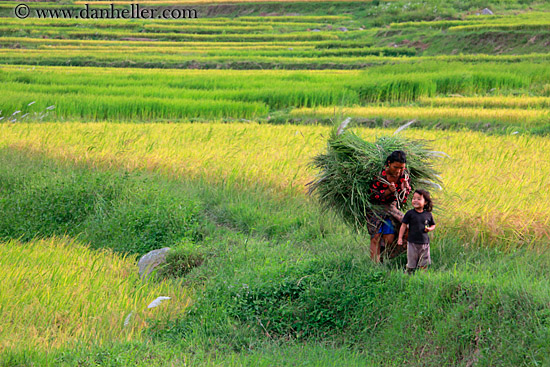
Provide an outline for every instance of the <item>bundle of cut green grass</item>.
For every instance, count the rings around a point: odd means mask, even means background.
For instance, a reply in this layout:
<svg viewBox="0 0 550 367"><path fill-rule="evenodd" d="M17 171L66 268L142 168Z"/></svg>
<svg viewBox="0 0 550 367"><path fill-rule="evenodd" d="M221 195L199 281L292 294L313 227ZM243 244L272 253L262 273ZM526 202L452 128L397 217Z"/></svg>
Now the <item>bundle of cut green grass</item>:
<svg viewBox="0 0 550 367"><path fill-rule="evenodd" d="M430 150L428 146L428 141L409 139L399 134L400 127L393 136L379 136L375 142L367 142L353 132L342 128L345 123L339 128L335 128L328 139L327 150L313 158L311 163L313 167L318 169L319 173L313 181L308 184L310 194L316 193L319 200L324 210L333 210L347 223L359 231L366 230L366 215L374 212L380 215L383 211L383 207L370 201L370 186L375 178L379 177L385 165L386 159L394 150L404 150L407 159L406 168L410 176L410 181L412 189L423 188L436 188L441 189L439 176L434 168L435 159L447 154Z"/></svg>

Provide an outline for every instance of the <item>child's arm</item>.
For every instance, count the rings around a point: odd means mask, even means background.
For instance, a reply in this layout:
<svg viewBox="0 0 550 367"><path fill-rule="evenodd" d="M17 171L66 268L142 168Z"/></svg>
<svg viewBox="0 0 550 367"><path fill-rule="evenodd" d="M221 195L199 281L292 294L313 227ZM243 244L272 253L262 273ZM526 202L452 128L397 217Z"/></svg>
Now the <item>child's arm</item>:
<svg viewBox="0 0 550 367"><path fill-rule="evenodd" d="M435 224L433 225L425 228L425 230L426 232L430 232L434 230L435 230L436 225Z"/></svg>
<svg viewBox="0 0 550 367"><path fill-rule="evenodd" d="M432 214L431 216L431 212L430 214L430 218L427 224L430 225L425 227L425 232L427 233L432 231L435 230L435 225L436 227Z"/></svg>
<svg viewBox="0 0 550 367"><path fill-rule="evenodd" d="M397 244L399 245L403 245L403 237L406 230L408 226L408 224L402 223L399 233L398 238Z"/></svg>

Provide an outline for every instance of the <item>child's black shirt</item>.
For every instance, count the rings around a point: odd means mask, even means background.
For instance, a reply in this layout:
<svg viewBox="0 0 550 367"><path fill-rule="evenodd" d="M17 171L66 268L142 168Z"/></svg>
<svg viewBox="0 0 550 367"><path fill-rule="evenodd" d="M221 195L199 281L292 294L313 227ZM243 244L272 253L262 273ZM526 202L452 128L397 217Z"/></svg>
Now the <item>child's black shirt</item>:
<svg viewBox="0 0 550 367"><path fill-rule="evenodd" d="M418 244L429 244L429 238L428 233L424 232L425 227L434 225L435 223L431 212L424 211L420 213L413 209L407 212L402 219L402 223L410 225L409 226L408 242Z"/></svg>

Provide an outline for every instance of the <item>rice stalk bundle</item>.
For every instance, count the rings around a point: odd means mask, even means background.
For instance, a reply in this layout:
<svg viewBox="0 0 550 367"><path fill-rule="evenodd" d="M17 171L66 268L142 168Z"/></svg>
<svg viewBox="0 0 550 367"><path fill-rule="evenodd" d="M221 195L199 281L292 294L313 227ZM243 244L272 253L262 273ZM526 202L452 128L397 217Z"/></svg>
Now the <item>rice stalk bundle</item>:
<svg viewBox="0 0 550 367"><path fill-rule="evenodd" d="M383 213L384 207L372 202L370 198L370 186L375 178L379 176L385 165L386 158L395 150L403 150L407 156L407 162L406 167L410 176L410 182L413 189L430 186L440 188L440 183L439 177L434 167L435 159L446 154L430 150L428 141L409 139L398 133L400 129L392 136L380 136L373 142L366 141L352 131L340 129L341 134L335 127L328 138L326 151L312 158L311 166L319 171L314 180L307 184L309 188L309 194L316 194L323 210L334 212L357 231L366 231L366 216L373 213L379 215Z"/></svg>

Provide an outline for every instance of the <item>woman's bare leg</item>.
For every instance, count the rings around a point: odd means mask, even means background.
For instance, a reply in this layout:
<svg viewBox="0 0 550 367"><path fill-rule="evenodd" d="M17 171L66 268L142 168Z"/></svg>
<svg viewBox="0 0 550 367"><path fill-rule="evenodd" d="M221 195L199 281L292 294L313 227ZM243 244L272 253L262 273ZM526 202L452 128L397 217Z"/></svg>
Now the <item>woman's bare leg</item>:
<svg viewBox="0 0 550 367"><path fill-rule="evenodd" d="M371 237L370 246L370 254L371 258L375 263L379 263L380 261L380 245L381 233L378 233Z"/></svg>
<svg viewBox="0 0 550 367"><path fill-rule="evenodd" d="M386 249L387 247L392 245L395 239L395 234L386 234L382 236L385 243Z"/></svg>

